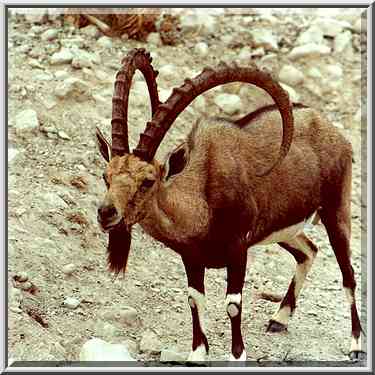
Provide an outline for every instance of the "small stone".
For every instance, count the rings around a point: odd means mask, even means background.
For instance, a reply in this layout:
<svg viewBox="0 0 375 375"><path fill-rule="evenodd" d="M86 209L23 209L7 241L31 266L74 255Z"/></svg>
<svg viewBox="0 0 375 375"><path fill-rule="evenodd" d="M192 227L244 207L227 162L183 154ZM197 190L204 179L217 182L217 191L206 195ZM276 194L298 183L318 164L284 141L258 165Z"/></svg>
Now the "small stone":
<svg viewBox="0 0 375 375"><path fill-rule="evenodd" d="M62 268L62 272L67 275L69 275L69 276L73 274L77 269L76 265L72 263L66 265Z"/></svg>
<svg viewBox="0 0 375 375"><path fill-rule="evenodd" d="M185 362L188 356L186 353L180 353L172 349L164 349L161 351L160 358L160 362Z"/></svg>
<svg viewBox="0 0 375 375"><path fill-rule="evenodd" d="M284 65L281 69L279 73L279 77L280 81L292 86L300 84L304 80L304 76L302 72L301 72L293 66L291 65Z"/></svg>
<svg viewBox="0 0 375 375"><path fill-rule="evenodd" d="M217 95L214 100L215 104L223 110L226 114L231 115L232 115L242 110L242 103L240 97L236 95L232 94L223 93Z"/></svg>
<svg viewBox="0 0 375 375"><path fill-rule="evenodd" d="M36 111L35 111L31 109L28 109L21 112L16 115L15 124L16 130L19 131L23 131L37 129L39 128L39 122L38 117Z"/></svg>
<svg viewBox="0 0 375 375"><path fill-rule="evenodd" d="M78 101L83 101L87 99L90 95L90 90L88 85L83 81L77 78L72 77L66 79L55 87L54 93L58 98L63 99L70 96L74 96Z"/></svg>
<svg viewBox="0 0 375 375"><path fill-rule="evenodd" d="M54 72L55 78L58 80L63 80L70 77L70 75L67 71L63 70L59 70L59 71Z"/></svg>
<svg viewBox="0 0 375 375"><path fill-rule="evenodd" d="M366 32L367 30L366 20L361 17L357 19L353 25L353 31L357 33L361 33L361 31L362 31Z"/></svg>
<svg viewBox="0 0 375 375"><path fill-rule="evenodd" d="M25 20L30 23L35 23L39 24L44 23L47 19L47 9L43 8L38 9L28 10L32 12L33 13L26 13L25 16Z"/></svg>
<svg viewBox="0 0 375 375"><path fill-rule="evenodd" d="M299 94L291 87L285 84L281 83L280 84L284 90L288 92L290 99L293 102L298 102L299 100Z"/></svg>
<svg viewBox="0 0 375 375"><path fill-rule="evenodd" d="M10 303L13 305L18 307L22 301L23 300L23 296L21 291L19 290L21 289L13 288L11 289L10 298Z"/></svg>
<svg viewBox="0 0 375 375"><path fill-rule="evenodd" d="M197 110L201 112L202 112L206 111L207 107L207 102L204 96L201 95L197 97L196 98L192 103L193 107Z"/></svg>
<svg viewBox="0 0 375 375"><path fill-rule="evenodd" d="M302 45L312 43L318 44L318 45L323 43L324 38L323 33L319 27L315 25L310 27L304 32L300 34L296 42L296 45Z"/></svg>
<svg viewBox="0 0 375 375"><path fill-rule="evenodd" d="M311 67L307 72L307 75L312 78L322 78L322 75L319 69L315 67Z"/></svg>
<svg viewBox="0 0 375 375"><path fill-rule="evenodd" d="M43 100L43 104L46 108L47 109L51 109L57 105L57 103L53 98L49 97Z"/></svg>
<svg viewBox="0 0 375 375"><path fill-rule="evenodd" d="M343 77L343 70L341 66L339 65L329 65L325 67L324 70L331 78L335 79L339 79Z"/></svg>
<svg viewBox="0 0 375 375"><path fill-rule="evenodd" d="M140 351L142 352L146 352L152 354L156 354L160 353L162 349L162 345L160 341L154 332L147 330L142 336L140 344Z"/></svg>
<svg viewBox="0 0 375 375"><path fill-rule="evenodd" d="M104 337L112 337L117 335L118 333L118 329L113 325L107 322L102 321L98 321L95 326L95 334Z"/></svg>
<svg viewBox="0 0 375 375"><path fill-rule="evenodd" d="M80 50L75 50L73 59L71 63L72 67L77 68L75 69L88 68L92 68L95 61L97 61L97 57L96 57L92 54L86 51Z"/></svg>
<svg viewBox="0 0 375 375"><path fill-rule="evenodd" d="M292 59L297 59L308 56L311 57L316 57L322 55L326 55L330 54L331 50L330 47L313 43L309 43L304 45L295 47L289 54L289 58Z"/></svg>
<svg viewBox="0 0 375 375"><path fill-rule="evenodd" d="M18 273L14 276L14 280L20 282L24 282L28 281L28 276L26 272L23 271Z"/></svg>
<svg viewBox="0 0 375 375"><path fill-rule="evenodd" d="M199 55L199 56L204 57L208 55L208 45L204 42L200 42L196 44L194 48L194 52Z"/></svg>
<svg viewBox="0 0 375 375"><path fill-rule="evenodd" d="M49 29L47 30L40 35L42 36L40 36L43 41L50 41L56 38L58 34L58 30L56 29Z"/></svg>
<svg viewBox="0 0 375 375"><path fill-rule="evenodd" d="M80 302L78 299L72 297L68 297L63 301L63 305L68 308L71 309L75 309L79 306Z"/></svg>
<svg viewBox="0 0 375 375"><path fill-rule="evenodd" d="M162 77L168 79L172 79L177 77L178 75L178 73L175 65L169 64L162 66L159 70L159 77Z"/></svg>
<svg viewBox="0 0 375 375"><path fill-rule="evenodd" d="M33 286L33 284L31 282L27 281L23 282L21 285L20 283L20 288L25 291L30 290Z"/></svg>
<svg viewBox="0 0 375 375"><path fill-rule="evenodd" d="M278 44L276 36L275 36L271 30L265 29L255 29L251 31L250 32L250 33L253 39L254 46L257 47L262 47L266 49L267 50L275 50L278 48Z"/></svg>
<svg viewBox="0 0 375 375"><path fill-rule="evenodd" d="M100 47L109 49L113 47L112 39L111 38L106 36L103 36L99 38L96 43Z"/></svg>
<svg viewBox="0 0 375 375"><path fill-rule="evenodd" d="M58 133L57 133L60 138L66 140L71 140L71 139L68 134L63 131L58 131Z"/></svg>
<svg viewBox="0 0 375 375"><path fill-rule="evenodd" d="M63 209L68 208L68 204L56 193L52 192L44 192L39 195L39 199L49 207L49 208L54 209Z"/></svg>
<svg viewBox="0 0 375 375"><path fill-rule="evenodd" d="M252 55L251 49L250 48L246 46L241 49L238 55L238 59L241 61L247 62L251 59Z"/></svg>
<svg viewBox="0 0 375 375"><path fill-rule="evenodd" d="M29 66L33 68L42 69L44 69L43 65L41 65L39 61L35 59L30 59L28 62Z"/></svg>
<svg viewBox="0 0 375 375"><path fill-rule="evenodd" d="M159 33L157 32L151 32L147 37L147 44L149 44L155 46L160 46L162 45L162 41Z"/></svg>
<svg viewBox="0 0 375 375"><path fill-rule="evenodd" d="M344 125L343 127L342 123L338 122L332 122L332 124L336 127L340 129L344 129Z"/></svg>
<svg viewBox="0 0 375 375"><path fill-rule="evenodd" d="M35 80L47 82L52 81L54 79L52 75L48 73L41 73L34 76Z"/></svg>
<svg viewBox="0 0 375 375"><path fill-rule="evenodd" d="M112 344L100 339L96 338L92 338L84 344L80 352L79 359L81 361L136 361L131 356L126 346L122 344Z"/></svg>
<svg viewBox="0 0 375 375"><path fill-rule="evenodd" d="M348 30L345 31L337 35L334 40L334 51L338 53L340 53L346 50L347 47L351 46L352 42L352 33Z"/></svg>
<svg viewBox="0 0 375 375"><path fill-rule="evenodd" d="M205 14L201 12L196 12L192 14L185 14L180 16L180 25L183 30L188 32L195 31L199 30L201 34L206 35L214 34L217 32L219 25L218 18L211 15Z"/></svg>
<svg viewBox="0 0 375 375"><path fill-rule="evenodd" d="M11 148L9 146L8 151L8 162L10 162L18 155L19 151L17 149Z"/></svg>
<svg viewBox="0 0 375 375"><path fill-rule="evenodd" d="M89 25L84 27L80 29L79 28L79 32L85 35L93 38L97 38L101 33L98 28L94 25Z"/></svg>
<svg viewBox="0 0 375 375"><path fill-rule="evenodd" d="M50 64L53 65L63 64L67 64L71 63L74 57L73 53L68 49L64 48L60 50L60 51L53 54L50 59Z"/></svg>
<svg viewBox="0 0 375 375"><path fill-rule="evenodd" d="M323 17L315 20L312 25L313 25L320 29L324 36L334 37L340 33L344 28L349 28L351 27L350 23L349 23L345 21L340 21L333 18L329 18Z"/></svg>

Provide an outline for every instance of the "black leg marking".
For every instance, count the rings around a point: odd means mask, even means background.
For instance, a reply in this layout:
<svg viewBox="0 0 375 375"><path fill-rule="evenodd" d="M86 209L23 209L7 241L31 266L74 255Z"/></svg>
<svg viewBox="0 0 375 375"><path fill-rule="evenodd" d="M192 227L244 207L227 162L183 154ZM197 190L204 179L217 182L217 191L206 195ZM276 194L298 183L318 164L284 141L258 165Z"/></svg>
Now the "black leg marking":
<svg viewBox="0 0 375 375"><path fill-rule="evenodd" d="M232 342L231 353L230 360L239 360L243 361L246 360L246 354L241 331L242 298L242 291L246 272L247 256L247 250L239 246L238 248L234 249L232 257L233 256L231 264L227 266L227 286L226 307L228 316L231 322Z"/></svg>
<svg viewBox="0 0 375 375"><path fill-rule="evenodd" d="M209 353L209 347L203 326L203 318L205 306L204 283L205 268L202 266L196 266L189 262L184 260L184 264L188 280L188 302L191 308L193 332L192 351L189 356L188 361L197 362L205 360L205 356Z"/></svg>

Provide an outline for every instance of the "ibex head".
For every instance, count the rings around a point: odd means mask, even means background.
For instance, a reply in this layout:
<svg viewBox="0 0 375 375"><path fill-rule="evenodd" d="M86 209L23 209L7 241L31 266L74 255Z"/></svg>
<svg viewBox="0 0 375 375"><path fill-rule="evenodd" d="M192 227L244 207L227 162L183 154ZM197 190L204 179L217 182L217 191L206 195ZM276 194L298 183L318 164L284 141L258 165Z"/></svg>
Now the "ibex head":
<svg viewBox="0 0 375 375"><path fill-rule="evenodd" d="M278 160L266 171L259 175L264 175L268 173L275 167L279 165L288 152L293 134L293 117L288 95L272 77L269 73L259 70L256 66L244 67L222 63L215 69L205 68L202 73L192 79L186 79L181 87L174 88L171 95L164 104L159 102L156 80L157 72L152 69L150 55L143 49L133 49L123 61L123 66L116 76L113 99L112 122L112 147L105 139L101 132L97 128L97 138L101 154L108 163L106 170L103 176L108 189L105 197L98 210L98 220L102 228L109 232L108 258L110 269L118 272L125 269L130 246L131 237L130 232L132 225L142 220L147 213L144 208L147 201L155 192L160 181L161 169L154 157L158 147L171 125L180 113L198 96L204 92L219 85L238 81L253 84L263 89L270 94L278 106L283 122L283 137ZM148 122L145 130L140 136L140 140L136 148L130 153L128 141L128 128L127 121L129 92L132 78L137 68L142 72L146 80L150 96L152 109L152 120Z"/></svg>

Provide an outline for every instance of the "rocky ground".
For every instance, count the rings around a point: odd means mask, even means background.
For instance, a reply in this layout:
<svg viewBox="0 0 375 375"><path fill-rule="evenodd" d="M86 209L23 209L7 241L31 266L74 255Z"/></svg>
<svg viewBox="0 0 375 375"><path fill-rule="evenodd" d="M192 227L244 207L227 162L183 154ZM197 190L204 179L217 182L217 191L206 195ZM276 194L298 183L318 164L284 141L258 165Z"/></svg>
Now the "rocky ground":
<svg viewBox="0 0 375 375"><path fill-rule="evenodd" d="M183 78L196 76L205 66L234 60L243 65L253 61L272 70L281 81L293 100L303 102L322 111L352 142L354 148L352 213L353 223L352 247L354 268L357 276L359 306L363 324L366 331L366 253L361 241L366 240L366 224L361 222L361 209L366 209L366 202L360 191L366 171L361 169L361 157L366 155L361 143L366 137L365 117L361 116L366 90L360 81L365 79L365 33L361 41L361 22L359 10L342 10L337 12L315 9L294 11L248 10L244 12L229 10L213 10L210 15L189 10L179 11L182 33L175 46L162 45L158 32L152 33L145 42L103 36L94 25L79 29L61 21L61 17L13 14L9 19L8 34L8 142L8 267L9 297L8 332L9 358L19 361L78 360L83 345L93 336L113 344L125 344L132 357L140 361L184 360L190 348L192 335L190 311L187 303L185 274L179 256L147 236L138 226L133 232L132 248L126 276L115 277L107 271L105 250L107 239L96 224L96 207L105 190L101 176L104 165L95 144L95 127L99 126L106 135L110 134L111 104L114 77L122 59L133 47L143 47L152 52L154 67L159 70L158 82L161 100L166 100L173 87L182 84ZM341 284L341 275L323 227L319 225L307 233L321 249L303 290L287 334L271 335L265 333L266 325L278 305L261 298L262 292L285 293L295 267L293 258L276 245L251 249L244 293L243 330L249 359L260 365L271 361L291 365L298 361L346 361L350 343L350 313ZM242 85L230 84L207 93L185 110L168 135L157 155L160 159L184 138L198 116L211 114L237 117L271 101L262 90ZM225 312L225 270L209 270L206 276L207 302L206 326L212 360L226 360L230 347L230 325ZM148 96L141 76L136 74L129 106L130 142L133 147L150 114Z"/></svg>

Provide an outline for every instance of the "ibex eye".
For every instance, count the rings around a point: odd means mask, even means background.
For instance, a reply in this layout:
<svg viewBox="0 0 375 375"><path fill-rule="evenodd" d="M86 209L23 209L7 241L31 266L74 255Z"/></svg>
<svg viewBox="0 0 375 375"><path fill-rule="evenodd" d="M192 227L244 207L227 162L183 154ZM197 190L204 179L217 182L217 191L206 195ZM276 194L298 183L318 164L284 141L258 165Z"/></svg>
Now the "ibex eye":
<svg viewBox="0 0 375 375"><path fill-rule="evenodd" d="M154 185L155 181L154 179L144 179L142 183L141 188L145 188L146 189L150 188Z"/></svg>

